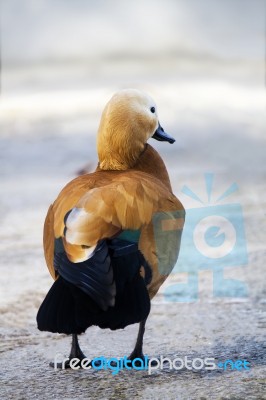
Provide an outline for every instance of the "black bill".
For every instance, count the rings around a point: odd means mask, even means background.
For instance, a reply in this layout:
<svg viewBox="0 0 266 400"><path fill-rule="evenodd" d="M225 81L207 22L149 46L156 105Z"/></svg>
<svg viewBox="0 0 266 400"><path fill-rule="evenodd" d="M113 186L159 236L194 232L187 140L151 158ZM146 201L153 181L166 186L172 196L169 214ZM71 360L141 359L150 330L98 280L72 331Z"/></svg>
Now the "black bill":
<svg viewBox="0 0 266 400"><path fill-rule="evenodd" d="M172 144L175 142L175 139L165 132L163 128L162 128L160 124L159 125L157 129L153 135L152 138L153 138L159 141L166 141Z"/></svg>

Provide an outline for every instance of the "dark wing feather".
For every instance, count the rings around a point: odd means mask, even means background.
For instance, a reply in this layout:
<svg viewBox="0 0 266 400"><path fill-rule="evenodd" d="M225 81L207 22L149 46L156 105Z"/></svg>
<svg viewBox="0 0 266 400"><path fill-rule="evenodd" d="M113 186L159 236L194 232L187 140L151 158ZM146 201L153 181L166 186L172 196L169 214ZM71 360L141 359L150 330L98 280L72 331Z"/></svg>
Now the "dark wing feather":
<svg viewBox="0 0 266 400"><path fill-rule="evenodd" d="M107 310L108 306L113 306L115 302L116 288L113 276L113 271L106 241L103 240L99 242L92 256L86 261L78 263L72 263L67 257L65 251L61 252L55 253L54 264L55 269L62 278L78 287L95 301L102 310Z"/></svg>

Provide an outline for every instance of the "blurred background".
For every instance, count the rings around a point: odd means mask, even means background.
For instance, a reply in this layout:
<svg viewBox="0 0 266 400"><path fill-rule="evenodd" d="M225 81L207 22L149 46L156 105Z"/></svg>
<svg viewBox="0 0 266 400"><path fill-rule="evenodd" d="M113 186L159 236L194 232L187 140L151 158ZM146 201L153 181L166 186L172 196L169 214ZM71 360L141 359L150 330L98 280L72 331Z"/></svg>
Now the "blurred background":
<svg viewBox="0 0 266 400"><path fill-rule="evenodd" d="M57 122L64 130L71 130L74 124L79 124L74 129L81 129L82 123L87 132L96 131L100 113L104 103L115 90L125 87L137 87L151 92L159 106L162 121L180 138L180 142L191 141L191 135L199 137L195 132L214 135L219 131L231 129L234 122L238 124L236 131L259 137L263 121L262 113L265 79L265 13L263 0L223 0L204 0L200 2L196 0L151 0L130 2L121 0L105 1L79 0L75 1L51 0L11 0L1 2L1 58L2 62L1 85L2 92L1 111L1 123L14 124L3 126L2 133L29 132L33 124L43 125ZM256 128L252 123L256 119Z"/></svg>
<svg viewBox="0 0 266 400"><path fill-rule="evenodd" d="M181 198L186 207L195 206L196 202L180 193L183 185L189 186L200 198L207 199L203 173L207 172L215 174L213 189L217 197L236 181L240 189L236 202L250 201L257 209L263 207L265 168L265 5L263 0L201 0L148 0L144 1L100 0L55 1L49 0L8 0L1 3L1 110L0 114L1 166L1 246L4 252L16 245L22 252L20 259L25 260L25 235L30 235L37 252L41 252L42 225L46 210L60 189L84 164L92 171L97 162L95 138L102 109L113 93L121 88L134 87L149 92L157 103L162 126L177 139L174 146L151 141L163 156L169 169L175 193ZM2 301L6 301L13 289L4 286ZM33 267L36 262L33 256L31 273L37 269ZM10 262L14 271L14 258Z"/></svg>
<svg viewBox="0 0 266 400"><path fill-rule="evenodd" d="M3 329L35 329L36 310L52 282L46 269L42 251L42 226L48 207L63 186L86 164L89 171L93 170L97 162L95 138L102 109L113 93L121 88L134 87L148 92L157 102L161 124L177 140L174 145L149 141L159 151L167 165L175 193L187 208L199 206L196 201L181 193L184 185L192 189L203 201L207 201L204 173L214 173L213 195L217 199L233 182L237 183L239 189L229 200L243 206L250 269L238 269L238 278L248 281L251 299L261 299L265 294L265 181L266 177L265 82L265 0L147 0L143 1L103 0L1 0L1 88L0 111L0 174L1 184L0 247L1 251L0 280L0 321ZM209 294L204 289L206 281L203 277L202 300L206 300Z"/></svg>

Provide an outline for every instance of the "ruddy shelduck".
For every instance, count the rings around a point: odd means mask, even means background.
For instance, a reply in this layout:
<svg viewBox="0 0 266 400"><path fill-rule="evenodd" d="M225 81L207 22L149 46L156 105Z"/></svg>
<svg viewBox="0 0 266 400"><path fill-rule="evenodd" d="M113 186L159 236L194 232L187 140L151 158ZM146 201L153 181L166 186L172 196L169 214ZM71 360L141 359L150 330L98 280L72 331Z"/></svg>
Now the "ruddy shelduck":
<svg viewBox="0 0 266 400"><path fill-rule="evenodd" d="M44 251L48 268L55 281L40 307L37 317L38 328L45 331L72 334L72 345L69 359L78 358L81 363L85 356L79 346L77 335L93 325L114 330L123 328L130 324L140 323L138 336L135 347L129 357L130 361L136 358L143 359L143 338L146 320L150 311L150 302L176 264L178 256L185 213L182 204L173 194L167 170L159 154L146 142L151 138L172 143L176 141L162 129L158 119L157 108L151 97L135 89L120 90L109 101L103 111L98 132L97 143L99 161L95 172L77 177L65 186L53 204L49 207L44 226Z"/></svg>

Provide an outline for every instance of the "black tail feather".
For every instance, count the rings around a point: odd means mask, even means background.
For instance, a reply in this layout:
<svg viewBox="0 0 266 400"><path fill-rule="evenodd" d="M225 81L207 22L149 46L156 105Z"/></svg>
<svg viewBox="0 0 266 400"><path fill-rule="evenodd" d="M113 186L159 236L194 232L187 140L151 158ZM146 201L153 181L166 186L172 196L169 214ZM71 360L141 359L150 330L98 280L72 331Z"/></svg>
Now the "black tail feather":
<svg viewBox="0 0 266 400"><path fill-rule="evenodd" d="M114 278L116 285L116 292L115 305L110 307L104 312L95 301L86 293L78 287L62 278L61 276L55 281L43 302L39 310L37 317L38 329L47 331L70 334L75 333L79 334L85 331L89 326L96 325L102 328L109 328L114 330L123 328L130 324L139 322L147 318L150 311L150 301L144 280L140 275L139 271L141 260L140 254L137 250L135 253L112 258L112 263Z"/></svg>
<svg viewBox="0 0 266 400"><path fill-rule="evenodd" d="M38 329L42 331L46 331L70 334L73 333L81 333L84 331L81 327L77 325L75 315L75 303L70 289L67 282L63 280L60 276L53 284L40 307L37 315L37 319Z"/></svg>

